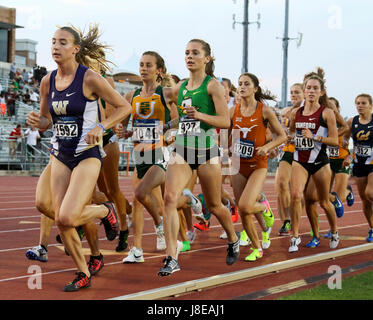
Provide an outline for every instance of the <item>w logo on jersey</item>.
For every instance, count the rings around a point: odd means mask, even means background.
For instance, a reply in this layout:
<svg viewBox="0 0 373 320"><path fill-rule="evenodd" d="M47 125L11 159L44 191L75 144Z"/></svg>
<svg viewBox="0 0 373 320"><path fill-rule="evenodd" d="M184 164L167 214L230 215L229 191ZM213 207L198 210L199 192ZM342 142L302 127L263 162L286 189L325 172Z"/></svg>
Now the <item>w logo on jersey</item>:
<svg viewBox="0 0 373 320"><path fill-rule="evenodd" d="M56 115L66 115L67 113L66 108L67 110L67 104L68 106L69 102L68 100L64 100L62 101L53 101L52 104L53 109Z"/></svg>

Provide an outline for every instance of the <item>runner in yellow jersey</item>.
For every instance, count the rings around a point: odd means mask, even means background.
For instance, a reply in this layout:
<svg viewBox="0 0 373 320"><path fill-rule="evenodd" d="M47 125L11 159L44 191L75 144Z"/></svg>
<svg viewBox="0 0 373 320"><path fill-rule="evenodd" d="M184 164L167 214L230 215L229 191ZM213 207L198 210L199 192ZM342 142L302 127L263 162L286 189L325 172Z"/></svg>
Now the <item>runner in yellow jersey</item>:
<svg viewBox="0 0 373 320"><path fill-rule="evenodd" d="M143 83L143 87L139 89L131 91L126 94L126 99L131 102L132 108L132 131L127 131L127 125L125 124L124 136L127 137L131 136L134 144L133 156L136 164L136 168L133 178L133 184L135 193L132 218L134 230L134 246L130 251L127 257L123 259L123 263L143 262L142 238L142 234L144 223L142 206L144 206L153 218L157 236L157 250L165 250L165 244L162 217L162 211L163 207L160 187L165 180L168 157L163 134L164 128L168 126L171 119L177 119L178 115L176 105L171 102L172 89L160 86L158 82L165 73L165 64L163 58L157 53L153 51L146 51L142 56L140 61L139 72Z"/></svg>

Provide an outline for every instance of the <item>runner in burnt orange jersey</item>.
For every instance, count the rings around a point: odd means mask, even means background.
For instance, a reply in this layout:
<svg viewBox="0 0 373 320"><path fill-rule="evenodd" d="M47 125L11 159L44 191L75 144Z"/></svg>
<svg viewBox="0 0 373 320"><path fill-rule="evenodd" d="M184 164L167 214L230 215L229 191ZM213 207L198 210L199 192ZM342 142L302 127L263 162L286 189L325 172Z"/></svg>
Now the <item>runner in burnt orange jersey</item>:
<svg viewBox="0 0 373 320"><path fill-rule="evenodd" d="M243 226L252 243L252 253L244 259L247 261L254 261L258 258L262 257L263 253L252 217L253 214L263 212L267 209L265 205L257 201L265 180L267 173L267 152L285 142L286 136L275 114L270 107L263 104L264 99L274 99L270 94L262 92L258 79L255 75L248 73L244 73L239 78L239 92L241 99L241 103L232 108L230 112L232 134L233 156L233 161L232 166L234 175L232 177L233 190L235 198L237 202ZM270 142L266 143L266 129L268 123L274 134L275 138Z"/></svg>

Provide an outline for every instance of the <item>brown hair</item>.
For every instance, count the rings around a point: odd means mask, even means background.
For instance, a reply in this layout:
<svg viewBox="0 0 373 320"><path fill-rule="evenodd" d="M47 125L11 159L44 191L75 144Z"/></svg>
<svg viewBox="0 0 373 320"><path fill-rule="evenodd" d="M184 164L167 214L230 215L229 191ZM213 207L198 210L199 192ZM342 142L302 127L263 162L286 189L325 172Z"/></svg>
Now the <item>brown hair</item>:
<svg viewBox="0 0 373 320"><path fill-rule="evenodd" d="M206 64L205 71L207 75L211 75L210 76L215 78L214 73L215 67L214 63L215 59L212 55L211 52L211 48L209 44L205 41L201 39L193 39L188 42L196 42L202 45L202 49L205 53L205 55L210 57L210 61Z"/></svg>
<svg viewBox="0 0 373 320"><path fill-rule="evenodd" d="M97 62L100 70L96 70L103 74L110 70L109 64L114 64L105 58L105 50L112 48L98 41L101 35L99 31L98 24L90 24L88 32L84 36L84 34L80 29L73 26L73 25L61 27L58 29L66 31L73 35L74 39L74 44L80 46L80 51L76 55L76 61L81 64L89 68L96 69L92 67L93 63Z"/></svg>
<svg viewBox="0 0 373 320"><path fill-rule="evenodd" d="M275 101L276 100L276 96L275 96L268 90L263 91L259 84L259 80L254 74L250 73L244 73L240 75L239 80L242 76L246 76L250 78L253 82L255 88L257 88L257 90L255 94L255 99L258 101L263 102L263 100L271 100Z"/></svg>
<svg viewBox="0 0 373 320"><path fill-rule="evenodd" d="M370 105L372 105L373 103L372 96L368 94L364 93L362 93L358 95L355 99L355 104L356 102L356 100L361 97L369 99L368 100Z"/></svg>
<svg viewBox="0 0 373 320"><path fill-rule="evenodd" d="M340 107L339 101L334 97L329 97L329 100L333 100L337 108L339 109Z"/></svg>
<svg viewBox="0 0 373 320"><path fill-rule="evenodd" d="M328 95L327 97L325 82L326 82L325 78L325 74L324 70L320 67L318 67L317 70L317 72L311 72L309 73L304 76L303 88L305 88L308 81L312 79L317 80L319 81L321 88L321 90L325 91L325 94L319 98L319 104L327 107L330 108L330 106L328 100Z"/></svg>
<svg viewBox="0 0 373 320"><path fill-rule="evenodd" d="M163 86L167 87L171 87L175 85L175 83L173 79L171 74L167 73L167 70L164 59L161 56L161 55L154 51L147 51L142 54L143 55L149 55L154 57L156 61L156 67L157 69L161 69L161 73L159 74L158 75L156 81L161 83L160 84Z"/></svg>

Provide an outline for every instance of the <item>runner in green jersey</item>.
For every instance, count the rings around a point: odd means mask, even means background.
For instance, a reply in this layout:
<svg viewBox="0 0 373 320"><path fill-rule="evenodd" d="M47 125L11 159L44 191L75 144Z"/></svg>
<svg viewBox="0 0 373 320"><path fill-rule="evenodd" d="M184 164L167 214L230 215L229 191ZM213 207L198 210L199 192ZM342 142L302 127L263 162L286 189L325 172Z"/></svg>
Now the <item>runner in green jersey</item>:
<svg viewBox="0 0 373 320"><path fill-rule="evenodd" d="M224 95L224 90L218 81L213 78L214 65L209 44L202 40L194 39L187 44L185 52L185 61L190 74L190 78L174 87L180 118L175 144L175 151L172 155L167 169L164 198L165 203L164 220L164 227L167 249L167 254L163 267L159 270L158 275L166 276L180 270L177 258L178 253L177 246L177 238L179 227L179 221L177 211L177 201L192 175L192 170L196 168L201 185L204 197L210 212L216 216L226 232L228 237L228 253L225 261L229 266L236 261L239 255L239 238L235 232L229 211L221 202L221 167L218 148L214 139L215 128L229 128L230 122L227 105Z"/></svg>

